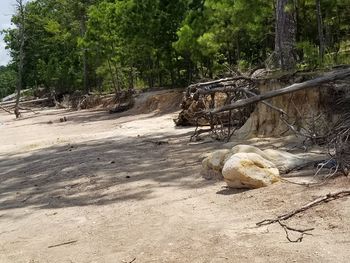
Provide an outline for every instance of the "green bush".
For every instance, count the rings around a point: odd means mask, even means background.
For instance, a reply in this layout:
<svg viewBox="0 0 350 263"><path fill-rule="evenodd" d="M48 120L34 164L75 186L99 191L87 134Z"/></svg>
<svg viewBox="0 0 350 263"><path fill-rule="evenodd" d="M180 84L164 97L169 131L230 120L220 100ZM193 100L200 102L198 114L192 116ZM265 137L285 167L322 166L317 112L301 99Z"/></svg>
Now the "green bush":
<svg viewBox="0 0 350 263"><path fill-rule="evenodd" d="M11 94L15 91L16 87L17 77L16 72L10 67L12 66L1 66L0 69L0 99L6 97L6 96Z"/></svg>
<svg viewBox="0 0 350 263"><path fill-rule="evenodd" d="M299 68L304 70L306 69L310 69L317 68L321 63L320 58L319 51L318 47L314 44L308 41L304 41L297 44L297 49L299 54L301 54L301 61L298 65Z"/></svg>

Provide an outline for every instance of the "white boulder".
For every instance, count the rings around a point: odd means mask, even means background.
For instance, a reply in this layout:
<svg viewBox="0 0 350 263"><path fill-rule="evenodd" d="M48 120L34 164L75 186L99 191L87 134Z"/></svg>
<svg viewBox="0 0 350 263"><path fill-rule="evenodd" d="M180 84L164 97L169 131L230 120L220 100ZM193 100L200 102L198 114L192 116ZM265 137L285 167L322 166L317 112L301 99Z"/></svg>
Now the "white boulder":
<svg viewBox="0 0 350 263"><path fill-rule="evenodd" d="M228 159L224 165L222 172L225 181L229 187L234 188L243 188L254 189L268 186L272 184L280 181L279 171L275 165L271 162L265 159L260 155L256 153L237 153L232 156Z"/></svg>
<svg viewBox="0 0 350 263"><path fill-rule="evenodd" d="M241 153L255 153L275 164L275 165L279 170L281 174L286 173L308 162L309 160L300 157L294 154L289 153L289 152L271 149L268 149L263 151L256 147L248 145L238 145L234 147L233 147L231 151L232 154Z"/></svg>
<svg viewBox="0 0 350 263"><path fill-rule="evenodd" d="M272 149L268 149L263 151L265 158L269 160L274 163L281 173L287 173L294 169L303 165L311 161L307 158L302 158L294 154L284 151L276 150Z"/></svg>
<svg viewBox="0 0 350 263"><path fill-rule="evenodd" d="M226 149L227 150L218 150L214 152L209 154L202 162L202 169L201 174L206 180L221 179L222 181L222 169L224 165L225 161L230 154L230 150Z"/></svg>
<svg viewBox="0 0 350 263"><path fill-rule="evenodd" d="M213 152L206 157L202 162L202 167L207 170L211 169L216 171L221 172L224 165L225 161L230 154L230 150L226 149L222 149L224 150L218 150Z"/></svg>

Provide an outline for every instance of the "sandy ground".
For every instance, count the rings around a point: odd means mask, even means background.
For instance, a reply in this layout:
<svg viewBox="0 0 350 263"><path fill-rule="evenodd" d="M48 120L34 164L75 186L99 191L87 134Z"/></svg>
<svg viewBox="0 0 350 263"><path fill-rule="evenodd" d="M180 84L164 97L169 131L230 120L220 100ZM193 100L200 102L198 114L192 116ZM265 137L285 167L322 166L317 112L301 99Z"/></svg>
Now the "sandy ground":
<svg viewBox="0 0 350 263"><path fill-rule="evenodd" d="M312 209L290 220L288 224L298 227L314 227L313 236L306 236L302 243L289 243L282 228L276 225L259 228L255 227L256 222L288 211L331 191L350 187L349 179L340 178L326 185L308 188L294 184L280 183L268 188L250 191L228 190L223 182L206 181L200 177L200 155L223 146L217 142L195 145L187 144L192 129L175 129L172 120L173 114L157 115L151 113L132 116L114 115L93 111L69 112L61 110L41 110L38 115L28 114L16 122L11 116L0 113L0 262L42 263L65 262L189 262L193 263L216 262L350 262L350 200L345 198ZM58 119L65 116L69 119L61 124ZM156 145L156 141L165 141L169 144Z"/></svg>

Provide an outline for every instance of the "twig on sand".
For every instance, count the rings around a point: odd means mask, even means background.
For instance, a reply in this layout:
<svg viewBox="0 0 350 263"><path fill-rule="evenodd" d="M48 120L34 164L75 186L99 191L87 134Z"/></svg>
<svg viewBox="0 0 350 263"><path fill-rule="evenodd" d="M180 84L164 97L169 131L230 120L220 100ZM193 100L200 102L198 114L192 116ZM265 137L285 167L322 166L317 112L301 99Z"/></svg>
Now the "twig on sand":
<svg viewBox="0 0 350 263"><path fill-rule="evenodd" d="M74 241L70 241L54 245L48 246L48 248L52 248L68 245L73 244L78 242L78 240L72 240Z"/></svg>

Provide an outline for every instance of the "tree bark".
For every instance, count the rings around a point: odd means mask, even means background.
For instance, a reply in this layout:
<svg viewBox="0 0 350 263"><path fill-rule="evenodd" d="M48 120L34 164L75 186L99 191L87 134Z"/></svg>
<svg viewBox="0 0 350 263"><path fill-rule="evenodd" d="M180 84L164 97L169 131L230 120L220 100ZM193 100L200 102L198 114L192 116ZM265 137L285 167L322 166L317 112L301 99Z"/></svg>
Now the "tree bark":
<svg viewBox="0 0 350 263"><path fill-rule="evenodd" d="M18 36L20 44L19 54L18 71L17 92L15 107L14 111L16 118L19 118L21 114L20 113L19 103L20 101L21 91L23 88L23 76L24 58L25 54L24 53L24 40L25 42L24 35L24 27L25 19L23 1L21 0L16 0L17 4L17 11L20 18L20 20L18 26L19 32Z"/></svg>
<svg viewBox="0 0 350 263"><path fill-rule="evenodd" d="M321 4L320 0L316 0L316 6L317 20L318 26L319 44L319 48L320 58L323 63L325 48L325 42L323 24L323 19L322 15Z"/></svg>
<svg viewBox="0 0 350 263"><path fill-rule="evenodd" d="M88 81L88 66L87 51L86 47L83 47L82 61L83 63L83 87L86 94L88 94L90 90L89 84ZM84 38L86 31L86 11L85 6L84 6L81 11L80 16L80 23L81 37Z"/></svg>
<svg viewBox="0 0 350 263"><path fill-rule="evenodd" d="M107 57L107 61L109 69L111 76L112 83L114 91L116 92L118 91L117 88L117 84L115 82L114 74L112 70L111 63L110 59L108 58Z"/></svg>
<svg viewBox="0 0 350 263"><path fill-rule="evenodd" d="M290 4L294 2L290 0L277 0L276 13L276 27L275 42L276 66L284 70L289 70L294 68L296 63L296 54L295 50L296 42L296 24L295 9L294 5Z"/></svg>

